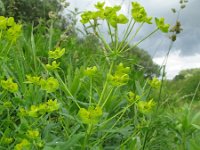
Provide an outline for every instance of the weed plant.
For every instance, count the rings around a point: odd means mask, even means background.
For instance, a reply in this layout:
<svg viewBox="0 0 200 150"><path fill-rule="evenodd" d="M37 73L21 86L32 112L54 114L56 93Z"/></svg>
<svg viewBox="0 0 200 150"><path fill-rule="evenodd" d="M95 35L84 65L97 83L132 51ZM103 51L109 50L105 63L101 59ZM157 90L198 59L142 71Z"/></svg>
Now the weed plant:
<svg viewBox="0 0 200 150"><path fill-rule="evenodd" d="M200 113L194 113L191 108L192 103L179 108L175 108L161 99L160 95L161 81L155 77L149 79L137 76L137 70L132 67L132 62L125 59L126 53L157 32L168 33L170 25L165 23L164 18L153 18L148 16L143 6L136 2L132 2L131 18L127 18L124 14L119 13L121 6L106 7L104 3L98 2L95 6L97 11L86 11L81 14L81 21L87 31L93 37L91 42L78 43L75 35L66 37L58 29L54 28L54 19L50 21L49 28L41 26L34 27L29 25L22 25L15 22L13 17L0 17L0 117L0 149L5 150L31 150L29 149L37 150L41 149L46 150L75 150L80 149L84 150L88 149L95 150L166 150L171 149L178 150L184 150L188 149L195 150L199 149L199 130L200 128L198 120ZM138 34L144 24L152 24L155 20L156 28L131 47L126 47ZM99 29L102 22L106 21L111 43L106 42L105 38L101 33ZM121 41L119 41L118 29L120 25L128 24ZM135 34L132 30L137 28ZM157 93L155 97L153 93Z"/></svg>

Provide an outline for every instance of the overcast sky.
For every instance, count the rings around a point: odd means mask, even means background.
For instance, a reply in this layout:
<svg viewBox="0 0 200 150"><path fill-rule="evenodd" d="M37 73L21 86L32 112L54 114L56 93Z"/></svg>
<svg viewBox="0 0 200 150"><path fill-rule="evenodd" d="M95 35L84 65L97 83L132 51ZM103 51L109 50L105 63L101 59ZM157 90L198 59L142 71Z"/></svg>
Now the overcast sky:
<svg viewBox="0 0 200 150"><path fill-rule="evenodd" d="M177 40L174 44L170 55L168 60L167 69L167 78L173 78L181 69L194 68L200 67L200 18L199 20L200 12L200 0L189 0L189 3L187 3L186 8L181 11L180 18L183 30L181 34L179 34ZM171 8L175 8L177 9L180 7L179 0L134 0L141 3L145 8L149 16L160 17L165 17L167 23L174 24L176 20L176 15L172 14ZM160 32L155 35L140 45L140 47L149 52L153 58L156 63L161 64L168 49L170 40L169 42L168 37ZM75 7L82 11L94 9L94 4L98 1L105 1L103 0L66 0L71 3L68 9L73 10ZM128 13L129 8L130 4L130 0L105 0L107 5L121 4L122 8L121 12ZM154 29L155 26L145 26L136 39L136 40L141 38ZM123 32L123 29L120 30Z"/></svg>

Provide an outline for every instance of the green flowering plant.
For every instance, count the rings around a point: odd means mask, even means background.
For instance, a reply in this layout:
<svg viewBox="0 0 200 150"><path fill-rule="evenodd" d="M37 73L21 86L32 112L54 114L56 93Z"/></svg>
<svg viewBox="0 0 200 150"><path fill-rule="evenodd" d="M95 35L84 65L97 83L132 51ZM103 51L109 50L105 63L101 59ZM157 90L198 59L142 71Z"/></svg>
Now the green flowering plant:
<svg viewBox="0 0 200 150"><path fill-rule="evenodd" d="M57 63L56 61L53 61L52 64L46 64L46 68L51 71L54 70L58 69L60 64L61 63Z"/></svg>
<svg viewBox="0 0 200 150"><path fill-rule="evenodd" d="M39 85L40 85L40 81L41 77L40 76L36 76L26 75L27 81L23 82L26 83L34 84Z"/></svg>
<svg viewBox="0 0 200 150"><path fill-rule="evenodd" d="M18 113L19 116L29 116L35 118L37 118L47 113L51 113L55 111L58 111L60 107L60 103L56 100L58 99L51 100L53 99L49 99L47 102L41 103L38 105L30 105L32 106L28 109L27 109L20 107Z"/></svg>
<svg viewBox="0 0 200 150"><path fill-rule="evenodd" d="M96 74L98 70L96 66L92 66L94 67L87 67L84 71L84 75L90 77L96 76L94 75Z"/></svg>
<svg viewBox="0 0 200 150"><path fill-rule="evenodd" d="M145 23L152 24L151 19L152 21L152 17L148 17L144 7L143 7L137 2L132 2L132 11L131 9L132 14L131 14L134 20L137 22L142 23L140 22Z"/></svg>
<svg viewBox="0 0 200 150"><path fill-rule="evenodd" d="M82 108L81 107L78 113L79 116L83 123L88 124L96 124L100 121L99 120L103 113L101 107L97 106L96 107L90 106L88 109Z"/></svg>
<svg viewBox="0 0 200 150"><path fill-rule="evenodd" d="M169 29L170 25L168 24L166 24L164 23L165 19L163 18L157 19L159 18L155 18L156 26L157 24L158 29L165 33L167 33Z"/></svg>
<svg viewBox="0 0 200 150"><path fill-rule="evenodd" d="M148 81L149 85L153 88L157 89L160 88L161 84L161 82L158 78L154 77L153 79Z"/></svg>
<svg viewBox="0 0 200 150"><path fill-rule="evenodd" d="M56 59L57 59L63 56L65 52L65 48L62 48L62 49L59 47L58 46L55 50L51 50L48 52L49 58Z"/></svg>
<svg viewBox="0 0 200 150"><path fill-rule="evenodd" d="M20 143L16 144L16 145L14 149L15 150L21 150L26 149L30 149L30 143L27 139L23 139Z"/></svg>
<svg viewBox="0 0 200 150"><path fill-rule="evenodd" d="M145 114L150 113L156 104L153 100L152 98L151 100L147 101L142 101L142 100L137 103L138 109L140 112Z"/></svg>
<svg viewBox="0 0 200 150"><path fill-rule="evenodd" d="M55 92L59 87L59 83L58 80L53 77L49 77L48 79L41 79L40 81L40 85L43 90L47 91L47 93Z"/></svg>
<svg viewBox="0 0 200 150"><path fill-rule="evenodd" d="M130 72L130 67L125 67L124 68L123 63L120 63L116 68L116 70L114 74L115 75L109 74L108 75L108 81L114 86L121 86L127 84L128 80L129 82L129 77L128 73Z"/></svg>
<svg viewBox="0 0 200 150"><path fill-rule="evenodd" d="M129 92L128 93L128 101L131 103L136 103L141 99L140 96L131 91Z"/></svg>
<svg viewBox="0 0 200 150"><path fill-rule="evenodd" d="M17 83L13 82L13 80L14 79L10 78L6 80L1 80L1 84L2 88L12 93L14 93L18 91L18 87Z"/></svg>
<svg viewBox="0 0 200 150"><path fill-rule="evenodd" d="M3 16L0 16L0 38L1 40L3 34L3 38L9 40L7 41L15 42L16 42L16 41L19 37L21 34L22 29L22 25L15 22L15 21L13 17L9 17L7 18Z"/></svg>

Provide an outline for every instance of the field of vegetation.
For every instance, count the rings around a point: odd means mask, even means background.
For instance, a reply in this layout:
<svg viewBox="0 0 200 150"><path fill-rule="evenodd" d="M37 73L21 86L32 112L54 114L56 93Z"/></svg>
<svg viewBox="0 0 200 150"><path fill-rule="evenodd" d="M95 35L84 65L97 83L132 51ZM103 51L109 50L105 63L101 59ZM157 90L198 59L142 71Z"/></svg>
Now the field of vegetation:
<svg viewBox="0 0 200 150"><path fill-rule="evenodd" d="M164 18L157 18L149 16L144 7L136 1L131 2L131 17L121 13L120 6L108 6L102 1L94 5L94 11L86 10L80 13L76 10L64 17L59 14L69 3L52 0L35 1L13 0L0 0L0 101L0 150L101 150L200 150L200 78L200 69L183 70L172 80L167 80L165 74L165 65L159 66L153 62L151 56L145 51L140 48L140 43L151 38L152 34L159 33L166 34L171 40L172 46L182 29L180 21L175 19L175 25L170 25L166 23ZM143 25L150 25L155 24L155 29L149 32L139 41L133 41L143 27ZM172 9L175 15L179 16L188 1L180 0L180 10ZM119 36L119 30L120 26L125 26L124 34ZM83 29L77 29L76 22L81 22ZM102 29L109 34L105 35L101 33ZM167 56L171 49L170 44Z"/></svg>

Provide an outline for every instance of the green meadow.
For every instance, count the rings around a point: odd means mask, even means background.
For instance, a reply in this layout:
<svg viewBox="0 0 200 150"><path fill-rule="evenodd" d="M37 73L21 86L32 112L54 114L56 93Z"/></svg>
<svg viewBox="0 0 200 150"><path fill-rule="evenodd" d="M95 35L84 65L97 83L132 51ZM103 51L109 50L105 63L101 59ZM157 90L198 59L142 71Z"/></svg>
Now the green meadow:
<svg viewBox="0 0 200 150"><path fill-rule="evenodd" d="M175 42L182 30L181 21L177 18L172 25L167 23L164 18L157 18L149 15L143 6L135 1L131 2L130 16L121 13L121 7L116 5L108 6L103 2L96 3L93 10L87 10L80 12L76 10L68 14L66 19L59 15L60 10L68 7L68 3L53 1L25 1L21 0L11 1L1 0L0 10L0 121L0 150L7 150L133 150L200 150L200 144L200 86L200 69L190 69L181 71L173 80L166 79L165 63L161 66L154 63L151 57L147 52L140 48L140 44L146 40L151 39L152 35L159 34L171 39L171 46ZM156 26L152 31L148 31L139 41L134 41L146 25ZM179 16L187 1L181 1L178 10L172 9L175 16ZM123 35L118 34L121 26L125 28ZM82 24L83 28L77 30L77 24ZM171 50L170 44L166 60ZM102 34L103 27L106 34Z"/></svg>

